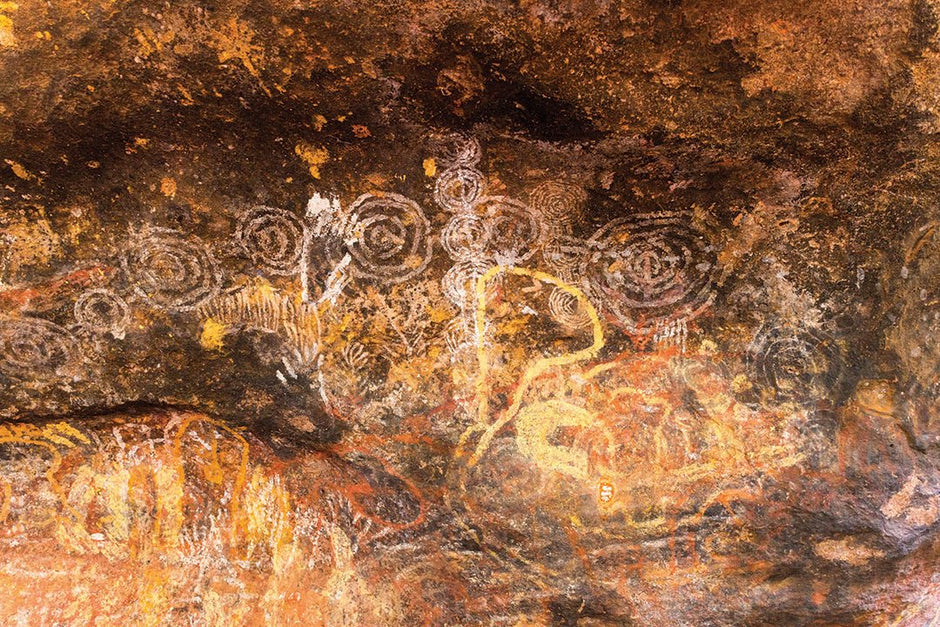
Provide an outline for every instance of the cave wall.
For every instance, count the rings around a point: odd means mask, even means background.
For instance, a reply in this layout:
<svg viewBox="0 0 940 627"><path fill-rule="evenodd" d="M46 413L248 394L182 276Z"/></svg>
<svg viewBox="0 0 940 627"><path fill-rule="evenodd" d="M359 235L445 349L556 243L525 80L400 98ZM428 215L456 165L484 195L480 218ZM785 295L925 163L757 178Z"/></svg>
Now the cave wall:
<svg viewBox="0 0 940 627"><path fill-rule="evenodd" d="M940 295L940 5L931 0L718 1L199 1L26 0L0 3L0 541L0 616L5 624L650 625L934 625L940 618Z"/></svg>

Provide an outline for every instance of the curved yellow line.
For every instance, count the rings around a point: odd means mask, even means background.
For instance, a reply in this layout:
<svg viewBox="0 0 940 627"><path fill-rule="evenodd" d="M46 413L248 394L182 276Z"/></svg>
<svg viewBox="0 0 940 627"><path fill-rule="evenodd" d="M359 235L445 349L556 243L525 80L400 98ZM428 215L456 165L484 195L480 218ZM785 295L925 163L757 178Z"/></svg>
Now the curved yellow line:
<svg viewBox="0 0 940 627"><path fill-rule="evenodd" d="M524 394L532 381L549 368L573 363L595 357L605 344L603 329L597 311L581 290L552 275L541 271L515 267L502 267L497 265L491 267L477 279L475 286L475 301L474 330L478 367L475 389L477 412L476 421L465 430L458 441L455 457L461 457L467 441L473 434L485 428L485 432L468 463L459 470L459 484L462 491L466 492L466 472L474 466L486 451L496 433L518 414ZM592 325L592 345L578 351L555 357L539 359L527 369L515 391L512 402L501 418L489 426L489 362L484 340L484 332L487 312L486 291L489 283L501 272L518 276L525 276L548 283L561 289L571 295L584 306ZM458 516L458 523L481 543L483 550L500 561L504 559L485 544L477 531L464 524ZM516 551L509 549L513 557L531 566L543 568L520 555ZM546 587L537 578L533 581L540 587Z"/></svg>
<svg viewBox="0 0 940 627"><path fill-rule="evenodd" d="M237 533L240 501L241 494L247 482L247 473L249 462L249 445L246 439L235 430L221 422L201 416L188 416L181 424L174 439L174 449L175 459L178 464L178 477L180 493L185 488L185 472L182 454L182 440L188 428L195 422L203 422L211 425L233 436L241 445L241 459L233 487L232 497L229 506L233 527L231 531L234 537Z"/></svg>
<svg viewBox="0 0 940 627"><path fill-rule="evenodd" d="M486 290L489 283L500 273L529 277L552 285L568 293L583 305L591 321L592 335L592 344L584 349L557 356L538 359L527 368L514 393L511 403L500 419L488 425L468 463L469 468L474 466L489 446L496 433L516 416L522 403L524 395L532 381L551 368L571 364L596 357L605 344L603 329L596 309L581 290L550 274L538 270L516 267L502 267L497 265L492 267L477 279L475 287L476 302L475 313L475 338L478 366L476 386L477 421L462 434L458 443L457 454L460 455L468 438L489 423L489 388L488 384L489 366L488 354L484 342L484 334L487 310Z"/></svg>
<svg viewBox="0 0 940 627"><path fill-rule="evenodd" d="M61 466L62 458L58 450L50 443L17 436L4 436L0 438L0 444L6 443L23 444L37 446L49 450L53 456L49 467L45 473L46 478L49 483L51 488L59 499L61 504L73 517L76 523L80 523L81 517L77 511L69 504L64 490L55 478L55 474ZM8 514L9 504L8 499L4 505L5 511L1 519L4 520Z"/></svg>
<svg viewBox="0 0 940 627"><path fill-rule="evenodd" d="M9 481L2 481L3 499L3 503L0 507L0 524L4 523L8 517L11 509L12 487Z"/></svg>

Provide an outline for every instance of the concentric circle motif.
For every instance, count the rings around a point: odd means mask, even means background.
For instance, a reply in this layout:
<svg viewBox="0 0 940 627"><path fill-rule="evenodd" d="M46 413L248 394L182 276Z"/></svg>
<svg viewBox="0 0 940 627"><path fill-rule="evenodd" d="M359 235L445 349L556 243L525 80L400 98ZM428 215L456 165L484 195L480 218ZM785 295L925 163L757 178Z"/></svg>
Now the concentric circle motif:
<svg viewBox="0 0 940 627"><path fill-rule="evenodd" d="M175 230L151 227L143 231L124 258L123 265L137 294L156 307L178 311L194 310L198 305L217 294L221 284L221 276L215 261L208 250L199 238L185 235Z"/></svg>
<svg viewBox="0 0 940 627"><path fill-rule="evenodd" d="M129 314L128 306L122 297L107 289L92 289L81 294L74 306L74 315L77 322L87 330L98 333L110 333L116 337L122 337L128 322Z"/></svg>
<svg viewBox="0 0 940 627"><path fill-rule="evenodd" d="M472 167L478 164L481 158L482 152L480 144L475 138L459 133L451 133L432 139L431 143L435 158L440 167L445 169L460 166Z"/></svg>
<svg viewBox="0 0 940 627"><path fill-rule="evenodd" d="M757 334L748 351L748 362L757 382L777 400L794 402L800 404L810 404L830 397L839 385L842 368L842 353L835 341L824 334L808 329L794 329L786 327L765 326Z"/></svg>
<svg viewBox="0 0 940 627"><path fill-rule="evenodd" d="M236 239L240 247L249 255L253 262L259 265L268 272L278 275L291 275L298 271L302 254L304 229L300 219L288 211L269 207L260 206L254 208L241 217L236 230Z"/></svg>
<svg viewBox="0 0 940 627"><path fill-rule="evenodd" d="M442 290L446 298L457 307L471 307L475 300L476 283L478 278L484 275L492 265L488 260L480 258L472 258L459 261L447 271L442 279ZM492 283L489 289L493 290Z"/></svg>
<svg viewBox="0 0 940 627"><path fill-rule="evenodd" d="M548 228L556 230L567 230L580 219L587 196L583 189L577 186L557 181L548 181L541 184L531 192L529 205L533 211L543 217Z"/></svg>
<svg viewBox="0 0 940 627"><path fill-rule="evenodd" d="M474 210L485 219L490 236L488 244L488 251L497 262L508 265L517 264L530 258L535 251L539 241L540 233L539 222L526 205L516 200L498 195L497 197L484 197L475 205Z"/></svg>
<svg viewBox="0 0 940 627"><path fill-rule="evenodd" d="M454 260L461 260L482 254L485 250L490 238L490 234L485 220L479 216L471 213L461 213L453 216L441 231L441 244L449 256Z"/></svg>
<svg viewBox="0 0 940 627"><path fill-rule="evenodd" d="M565 290L555 286L550 294L548 301L549 311L553 319L563 326L570 329L578 329L590 326L591 320L587 313L576 298L571 294Z"/></svg>
<svg viewBox="0 0 940 627"><path fill-rule="evenodd" d="M430 260L432 252L428 221L422 209L414 202L402 196L388 193L381 196L367 194L358 198L350 208L352 219L347 231L345 244L352 260L351 268L354 276L397 283L405 281L417 275L425 269Z"/></svg>
<svg viewBox="0 0 940 627"><path fill-rule="evenodd" d="M75 362L78 357L78 350L76 341L66 329L52 322L37 318L0 317L0 370L9 376L26 377L57 372Z"/></svg>
<svg viewBox="0 0 940 627"><path fill-rule="evenodd" d="M443 171L435 181L434 196L435 200L442 208L452 211L467 211L481 194L484 186L484 177L481 172L473 168L462 166L458 166Z"/></svg>
<svg viewBox="0 0 940 627"><path fill-rule="evenodd" d="M717 254L704 234L692 227L684 216L673 214L642 214L612 221L600 229L588 242L588 251L581 264L582 276L597 302L630 332L654 332L655 328L671 321L691 319L700 314L713 301L713 282L717 267Z"/></svg>

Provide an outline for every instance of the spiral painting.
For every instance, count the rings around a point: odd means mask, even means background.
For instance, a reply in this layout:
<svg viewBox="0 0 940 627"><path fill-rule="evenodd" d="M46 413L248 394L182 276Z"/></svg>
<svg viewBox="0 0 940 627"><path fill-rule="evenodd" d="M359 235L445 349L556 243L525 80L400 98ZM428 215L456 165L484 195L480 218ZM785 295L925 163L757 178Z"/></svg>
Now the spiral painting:
<svg viewBox="0 0 940 627"><path fill-rule="evenodd" d="M694 318L707 308L713 297L713 282L717 267L716 251L703 234L695 229L680 215L640 214L613 221L600 229L588 242L588 252L582 262L581 271L592 290L617 321L631 331L644 332L666 321Z"/></svg>
<svg viewBox="0 0 940 627"><path fill-rule="evenodd" d="M0 0L0 626L97 627L940 627L940 0L810 1L341 0Z"/></svg>

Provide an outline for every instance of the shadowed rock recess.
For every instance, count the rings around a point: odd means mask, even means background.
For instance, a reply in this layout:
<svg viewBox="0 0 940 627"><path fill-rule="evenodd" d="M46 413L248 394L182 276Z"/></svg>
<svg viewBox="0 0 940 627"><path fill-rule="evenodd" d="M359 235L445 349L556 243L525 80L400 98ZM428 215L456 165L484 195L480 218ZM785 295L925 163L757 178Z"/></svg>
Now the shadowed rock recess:
<svg viewBox="0 0 940 627"><path fill-rule="evenodd" d="M427 0L146 0L0 1L0 622L6 625L378 625L940 626L940 3L936 0Z"/></svg>

